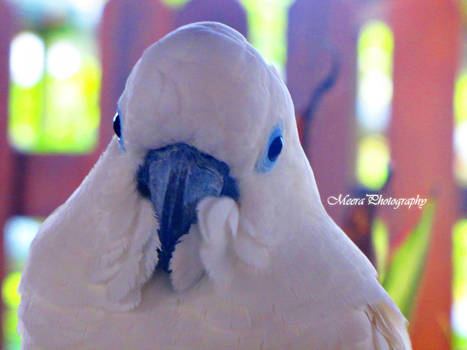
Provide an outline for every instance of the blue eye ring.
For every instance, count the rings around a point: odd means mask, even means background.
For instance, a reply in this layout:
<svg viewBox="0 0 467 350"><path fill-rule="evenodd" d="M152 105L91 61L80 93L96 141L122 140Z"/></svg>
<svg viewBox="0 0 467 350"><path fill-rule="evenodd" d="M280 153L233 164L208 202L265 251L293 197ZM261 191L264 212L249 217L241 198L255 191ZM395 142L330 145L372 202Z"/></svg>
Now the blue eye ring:
<svg viewBox="0 0 467 350"><path fill-rule="evenodd" d="M271 133L267 144L265 149L263 150L261 158L258 161L255 166L256 171L262 173L267 173L273 168L277 161L282 151L284 145L284 141L281 127L278 125L276 125Z"/></svg>

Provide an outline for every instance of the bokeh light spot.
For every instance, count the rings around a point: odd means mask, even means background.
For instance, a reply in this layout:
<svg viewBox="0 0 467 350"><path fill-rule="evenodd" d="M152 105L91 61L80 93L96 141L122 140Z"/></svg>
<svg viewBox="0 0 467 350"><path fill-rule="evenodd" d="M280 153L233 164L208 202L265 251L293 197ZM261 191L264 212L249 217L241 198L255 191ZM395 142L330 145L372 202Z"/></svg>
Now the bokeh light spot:
<svg viewBox="0 0 467 350"><path fill-rule="evenodd" d="M20 296L18 292L18 287L20 282L21 276L21 272L12 272L7 275L4 279L2 285L2 296L4 304L8 307L13 309L18 307L20 302Z"/></svg>
<svg viewBox="0 0 467 350"><path fill-rule="evenodd" d="M81 55L79 50L73 43L66 41L59 41L51 45L47 53L47 72L53 77L59 79L65 79L69 78L79 71L81 64Z"/></svg>
<svg viewBox="0 0 467 350"><path fill-rule="evenodd" d="M454 101L455 123L462 123L467 122L467 71L463 71L459 76L456 81L455 86L454 97Z"/></svg>
<svg viewBox="0 0 467 350"><path fill-rule="evenodd" d="M393 55L393 35L391 30L384 22L376 21L369 21L361 30L358 43L358 85L357 110L357 121L360 127L371 132L382 132L387 128L390 118L393 89L392 75Z"/></svg>
<svg viewBox="0 0 467 350"><path fill-rule="evenodd" d="M45 46L43 40L37 35L31 32L22 32L15 37L11 42L10 59L10 74L13 82L22 87L31 87L40 81L44 72L44 66Z"/></svg>
<svg viewBox="0 0 467 350"><path fill-rule="evenodd" d="M454 343L463 342L467 342L467 258L467 219L461 219L455 224L453 230L453 291L454 301L452 309L451 319L454 336Z"/></svg>
<svg viewBox="0 0 467 350"><path fill-rule="evenodd" d="M169 6L174 8L178 8L183 6L191 0L162 0L163 3Z"/></svg>
<svg viewBox="0 0 467 350"><path fill-rule="evenodd" d="M294 0L240 0L244 7L247 14L248 26L248 39L261 54L267 62L273 65L282 76L285 76L284 68L287 56L287 32L288 10Z"/></svg>
<svg viewBox="0 0 467 350"><path fill-rule="evenodd" d="M358 88L357 111L357 119L359 123L364 129L372 131L382 131L388 126L390 118L390 106L392 98L393 88L392 80L386 75L378 71L372 71L372 72L361 77L360 83Z"/></svg>
<svg viewBox="0 0 467 350"><path fill-rule="evenodd" d="M390 154L387 140L381 136L368 136L361 139L358 146L357 165L357 177L360 183L371 190L377 190L381 188L387 180L389 169Z"/></svg>
<svg viewBox="0 0 467 350"><path fill-rule="evenodd" d="M454 126L454 142L455 160L454 164L455 168L455 176L460 185L467 186L467 120L462 122L458 123Z"/></svg>
<svg viewBox="0 0 467 350"><path fill-rule="evenodd" d="M375 20L371 20L366 23L362 28L360 36L358 42L358 51L364 50L370 47L379 47L385 51L392 54L394 47L394 41L392 32L389 26L385 23L381 21Z"/></svg>
<svg viewBox="0 0 467 350"><path fill-rule="evenodd" d="M17 260L24 261L26 258L31 244L39 229L40 221L31 217L15 216L6 222L4 234L6 252L11 260Z"/></svg>
<svg viewBox="0 0 467 350"><path fill-rule="evenodd" d="M463 160L467 161L467 121L464 122L459 124L455 126L454 135L454 144L455 150Z"/></svg>

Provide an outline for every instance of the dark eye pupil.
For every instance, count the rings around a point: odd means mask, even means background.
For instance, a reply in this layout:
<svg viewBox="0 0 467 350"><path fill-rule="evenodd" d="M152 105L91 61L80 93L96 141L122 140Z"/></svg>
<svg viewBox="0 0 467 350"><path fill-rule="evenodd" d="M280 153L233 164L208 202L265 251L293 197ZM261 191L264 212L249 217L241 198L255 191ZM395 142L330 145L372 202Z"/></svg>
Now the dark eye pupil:
<svg viewBox="0 0 467 350"><path fill-rule="evenodd" d="M281 152L283 145L283 140L281 136L279 136L275 138L270 145L268 152L268 157L270 161L275 161L278 157Z"/></svg>
<svg viewBox="0 0 467 350"><path fill-rule="evenodd" d="M119 113L117 112L114 117L113 120L113 129L116 135L120 138L121 136L121 131L120 120Z"/></svg>

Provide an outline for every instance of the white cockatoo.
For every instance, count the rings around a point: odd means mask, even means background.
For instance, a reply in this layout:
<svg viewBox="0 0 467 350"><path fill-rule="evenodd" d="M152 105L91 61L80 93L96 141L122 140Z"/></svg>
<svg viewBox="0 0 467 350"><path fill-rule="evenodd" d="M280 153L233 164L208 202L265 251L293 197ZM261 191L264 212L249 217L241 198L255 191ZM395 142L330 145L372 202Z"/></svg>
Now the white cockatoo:
<svg viewBox="0 0 467 350"><path fill-rule="evenodd" d="M290 349L411 349L405 319L379 283L373 266L327 214L322 206L312 170L299 142L292 101L286 87L277 73L238 32L222 24L203 22L181 27L147 49L131 73L119 102L114 124L115 135L95 166L74 194L46 220L32 244L20 286L19 330L22 336L24 349Z"/></svg>

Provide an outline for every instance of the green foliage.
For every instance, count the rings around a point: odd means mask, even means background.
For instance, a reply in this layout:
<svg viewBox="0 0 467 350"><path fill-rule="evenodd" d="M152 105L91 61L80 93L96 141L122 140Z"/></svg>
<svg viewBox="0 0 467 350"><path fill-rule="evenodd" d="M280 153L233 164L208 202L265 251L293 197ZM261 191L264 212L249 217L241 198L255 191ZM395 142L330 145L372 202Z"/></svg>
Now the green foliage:
<svg viewBox="0 0 467 350"><path fill-rule="evenodd" d="M424 209L418 224L407 236L404 241L394 254L383 275L382 284L399 307L404 315L409 319L415 303L419 285L424 270L426 258L429 247L433 220L435 209L435 202L429 200ZM384 259L384 255L387 255L387 247L384 251L384 245L380 243L374 246L377 259ZM382 237L374 239L374 241L385 239L384 234L378 233Z"/></svg>
<svg viewBox="0 0 467 350"><path fill-rule="evenodd" d="M467 350L467 338L457 334L454 334L453 337L451 347L451 349L456 350Z"/></svg>
<svg viewBox="0 0 467 350"><path fill-rule="evenodd" d="M451 345L451 349L454 350L467 350L467 337L460 335L462 334L453 333L453 335Z"/></svg>
<svg viewBox="0 0 467 350"><path fill-rule="evenodd" d="M388 230L382 220L378 219L373 221L372 230L372 237L371 235L373 250L375 255L376 261L376 265L379 276L379 281L382 282L385 278L388 260L389 244Z"/></svg>

